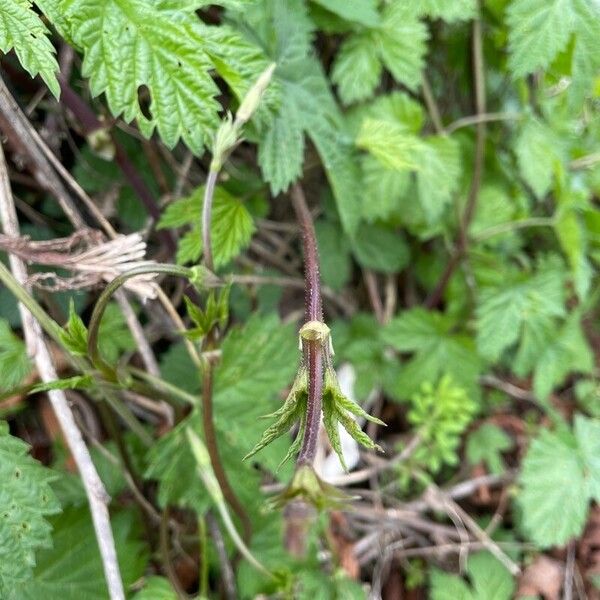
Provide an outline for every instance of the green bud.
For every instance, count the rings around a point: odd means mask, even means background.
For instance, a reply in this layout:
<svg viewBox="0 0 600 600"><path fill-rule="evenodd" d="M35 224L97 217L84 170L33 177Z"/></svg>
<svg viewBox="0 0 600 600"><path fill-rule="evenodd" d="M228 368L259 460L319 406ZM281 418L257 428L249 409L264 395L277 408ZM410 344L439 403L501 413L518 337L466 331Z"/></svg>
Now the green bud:
<svg viewBox="0 0 600 600"><path fill-rule="evenodd" d="M302 499L311 504L318 510L322 510L328 508L340 508L351 501L352 497L343 492L337 488L321 480L316 473L311 465L302 465L296 471L291 482L283 492L270 500L269 504L271 508L282 508L289 502L295 499Z"/></svg>
<svg viewBox="0 0 600 600"><path fill-rule="evenodd" d="M239 128L249 120L258 108L263 95L267 88L271 80L273 74L276 67L276 63L271 63L263 72L245 95L236 114L235 122Z"/></svg>
<svg viewBox="0 0 600 600"><path fill-rule="evenodd" d="M212 153L213 157L210 167L210 171L219 171L230 150L235 146L238 140L239 132L239 128L236 122L234 122L230 113L228 113L221 123L214 137Z"/></svg>

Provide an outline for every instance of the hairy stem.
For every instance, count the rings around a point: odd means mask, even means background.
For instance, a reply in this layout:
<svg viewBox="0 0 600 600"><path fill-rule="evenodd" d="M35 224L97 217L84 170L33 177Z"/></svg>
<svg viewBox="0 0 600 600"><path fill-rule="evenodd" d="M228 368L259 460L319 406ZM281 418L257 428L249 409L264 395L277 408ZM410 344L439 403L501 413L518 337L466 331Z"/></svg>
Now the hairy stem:
<svg viewBox="0 0 600 600"><path fill-rule="evenodd" d="M318 250L312 216L308 208L302 188L297 184L292 187L291 194L292 203L302 232L304 255L305 279L305 322L323 320L320 286ZM312 465L315 457L320 423L323 381L323 346L321 341L313 340L303 340L304 357L307 367L309 382L305 433L297 461L298 465L308 464Z"/></svg>

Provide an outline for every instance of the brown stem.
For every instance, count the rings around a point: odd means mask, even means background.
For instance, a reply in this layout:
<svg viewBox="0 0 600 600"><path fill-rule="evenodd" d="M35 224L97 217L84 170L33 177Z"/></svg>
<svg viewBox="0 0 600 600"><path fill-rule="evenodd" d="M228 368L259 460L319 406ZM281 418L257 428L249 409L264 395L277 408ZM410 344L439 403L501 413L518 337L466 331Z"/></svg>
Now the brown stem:
<svg viewBox="0 0 600 600"><path fill-rule="evenodd" d="M459 232L454 252L433 291L425 301L425 308L432 308L438 305L453 274L468 250L468 229L475 212L482 181L485 155L486 121L479 119L476 125L476 142L473 175L465 209L461 219ZM473 23L473 39L472 44L476 113L478 117L484 114L486 109L485 92L485 76L482 44L481 21L477 18Z"/></svg>
<svg viewBox="0 0 600 600"><path fill-rule="evenodd" d="M154 220L159 220L161 212L154 195L147 185L121 145L114 136L110 136L115 148L115 160L129 184L145 207L147 211ZM105 126L86 103L68 84L64 78L60 76L59 80L61 88L61 101L73 114L83 128L83 133L87 135ZM175 242L171 233L162 230L159 235L172 253L175 249Z"/></svg>
<svg viewBox="0 0 600 600"><path fill-rule="evenodd" d="M313 221L302 188L296 183L291 189L291 197L296 216L301 228L303 240L305 275L305 322L323 320L320 286L318 250ZM309 381L306 421L306 429L297 461L298 465L308 464L312 465L315 457L320 423L323 381L323 345L321 341L313 340L303 340L303 346Z"/></svg>
<svg viewBox="0 0 600 600"><path fill-rule="evenodd" d="M230 484L225 471L220 457L213 417L213 373L214 367L211 360L207 358L203 372L202 411L202 418L205 441L206 446L210 457L211 465L224 497L227 502L239 518L242 524L244 532L244 538L247 542L251 537L252 532L250 520L247 513Z"/></svg>

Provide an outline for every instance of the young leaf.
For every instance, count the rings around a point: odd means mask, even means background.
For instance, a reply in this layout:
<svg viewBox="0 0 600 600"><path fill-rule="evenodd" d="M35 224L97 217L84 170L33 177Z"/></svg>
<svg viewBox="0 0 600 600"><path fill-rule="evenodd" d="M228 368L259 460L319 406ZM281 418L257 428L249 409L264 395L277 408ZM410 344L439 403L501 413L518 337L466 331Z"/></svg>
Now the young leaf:
<svg viewBox="0 0 600 600"><path fill-rule="evenodd" d="M218 267L226 264L241 252L249 243L255 229L253 220L249 212L241 201L221 187L216 187L213 199L213 209L211 225L211 233L215 265ZM168 206L161 217L157 228L177 227L192 224L192 229L179 241L177 259L178 263L194 262L199 259L202 251L202 237L200 225L204 191L204 185L195 190L190 196L175 201Z"/></svg>
<svg viewBox="0 0 600 600"><path fill-rule="evenodd" d="M506 469L502 458L501 453L510 450L514 445L512 438L499 427L490 423L486 423L471 433L468 437L466 448L466 454L469 461L472 465L477 465L483 461L490 473L499 475Z"/></svg>
<svg viewBox="0 0 600 600"><path fill-rule="evenodd" d="M38 15L32 8L32 0L4 0L0 6L0 52L7 53L13 48L19 60L32 77L40 75L54 96L58 98L60 94L60 89L56 75L59 69L55 56L55 51L48 37L48 31Z"/></svg>
<svg viewBox="0 0 600 600"><path fill-rule="evenodd" d="M15 388L20 385L24 378L31 371L31 364L26 350L25 343L13 333L7 321L0 318L0 392Z"/></svg>
<svg viewBox="0 0 600 600"><path fill-rule="evenodd" d="M460 437L474 416L477 407L473 399L469 397L464 388L455 384L449 375L444 375L435 386L428 382L423 384L420 391L411 398L412 407L408 414L408 418L411 424L417 428L420 442L413 454L413 460L422 465L435 474L445 464L454 465L459 461L457 452L460 441Z"/></svg>
<svg viewBox="0 0 600 600"><path fill-rule="evenodd" d="M14 586L30 579L36 563L35 552L41 548L51 546L51 527L45 517L60 511L60 507L49 483L57 476L29 456L27 444L18 438L11 436L6 422L0 420L0 475L2 482L2 494L0 494L0 566L0 597L9 598L13 591Z"/></svg>
<svg viewBox="0 0 600 600"><path fill-rule="evenodd" d="M77 356L87 356L88 332L80 316L76 312L72 298L69 305L69 318L61 333L61 341L68 351Z"/></svg>

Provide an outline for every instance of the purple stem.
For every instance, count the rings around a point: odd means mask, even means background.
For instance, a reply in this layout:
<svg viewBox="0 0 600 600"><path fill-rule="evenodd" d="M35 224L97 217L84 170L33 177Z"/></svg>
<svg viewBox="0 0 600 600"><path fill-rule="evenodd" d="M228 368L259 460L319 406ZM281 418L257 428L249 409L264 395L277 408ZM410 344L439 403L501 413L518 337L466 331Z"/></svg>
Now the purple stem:
<svg viewBox="0 0 600 600"><path fill-rule="evenodd" d="M304 254L305 276L305 321L323 321L322 306L320 287L318 248L312 217L307 205L302 188L297 184L292 187L291 194L292 203L302 232ZM315 457L320 423L323 383L323 347L321 342L316 340L303 340L304 355L307 367L309 384L306 417L306 429L297 461L298 466L305 464L312 465Z"/></svg>

